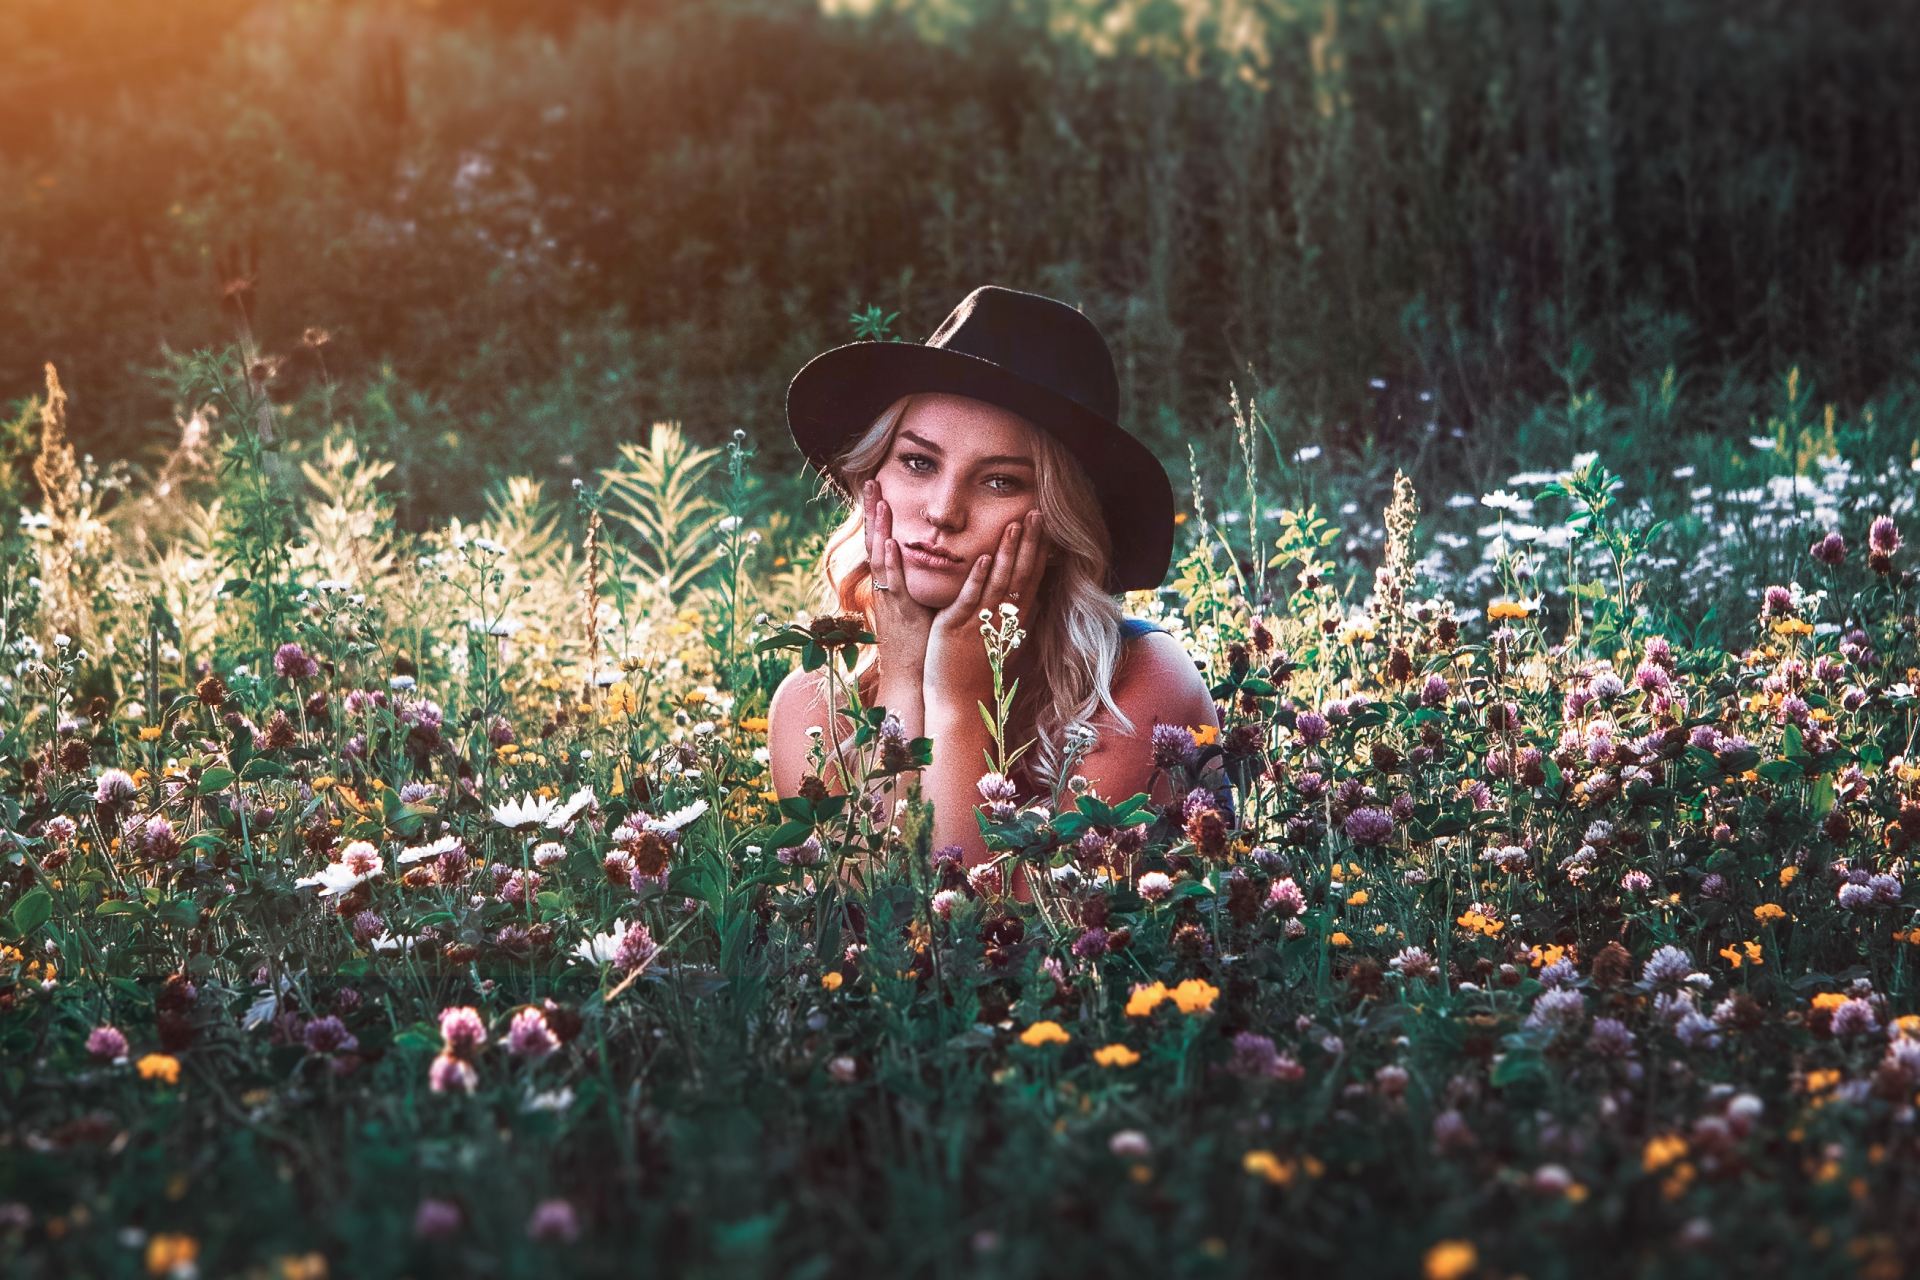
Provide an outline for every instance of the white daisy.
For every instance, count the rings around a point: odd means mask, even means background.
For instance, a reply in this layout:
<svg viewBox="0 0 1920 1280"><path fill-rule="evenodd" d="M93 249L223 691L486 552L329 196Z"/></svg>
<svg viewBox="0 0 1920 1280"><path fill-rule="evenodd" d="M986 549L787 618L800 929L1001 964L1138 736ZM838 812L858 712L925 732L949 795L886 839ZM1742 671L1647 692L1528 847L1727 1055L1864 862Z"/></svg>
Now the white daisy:
<svg viewBox="0 0 1920 1280"><path fill-rule="evenodd" d="M549 823L560 807L552 800L524 794L516 801L511 799L493 808L491 816L497 824L510 829L517 829Z"/></svg>
<svg viewBox="0 0 1920 1280"><path fill-rule="evenodd" d="M370 880L385 875L385 867L375 846L365 841L355 841L347 846L339 861L329 863L316 875L298 879L295 884L300 887L318 886L321 898L341 895Z"/></svg>
<svg viewBox="0 0 1920 1280"><path fill-rule="evenodd" d="M583 787L571 796L565 803L554 810L544 819L544 824L551 829L562 830L568 829L582 813L597 808L597 801L591 787Z"/></svg>
<svg viewBox="0 0 1920 1280"><path fill-rule="evenodd" d="M441 855L463 848L463 843L458 836L447 835L427 845L410 848L397 855L396 862L405 865L439 858Z"/></svg>

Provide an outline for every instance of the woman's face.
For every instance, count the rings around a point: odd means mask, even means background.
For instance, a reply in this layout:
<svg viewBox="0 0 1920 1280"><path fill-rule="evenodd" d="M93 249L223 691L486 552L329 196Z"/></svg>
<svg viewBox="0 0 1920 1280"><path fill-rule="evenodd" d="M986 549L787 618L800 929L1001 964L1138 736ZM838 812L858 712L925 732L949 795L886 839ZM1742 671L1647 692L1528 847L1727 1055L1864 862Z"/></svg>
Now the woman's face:
<svg viewBox="0 0 1920 1280"><path fill-rule="evenodd" d="M892 533L901 550L908 593L920 604L939 609L953 602L977 557L995 552L1006 526L1023 518L1038 505L1036 462L1028 439L1032 429L1021 416L986 402L951 394L917 394L875 478L892 514ZM913 551L915 546L953 557L936 561Z"/></svg>

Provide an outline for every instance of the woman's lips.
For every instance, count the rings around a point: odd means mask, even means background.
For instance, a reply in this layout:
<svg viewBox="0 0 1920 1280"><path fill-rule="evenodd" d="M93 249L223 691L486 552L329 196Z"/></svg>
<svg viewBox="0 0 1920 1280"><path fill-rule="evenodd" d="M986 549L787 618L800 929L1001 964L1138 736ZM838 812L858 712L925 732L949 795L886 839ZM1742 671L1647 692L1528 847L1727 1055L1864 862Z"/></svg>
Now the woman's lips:
<svg viewBox="0 0 1920 1280"><path fill-rule="evenodd" d="M950 559L927 552L915 547L901 547L902 556L908 564L932 571L951 572L961 568L964 562L957 559Z"/></svg>

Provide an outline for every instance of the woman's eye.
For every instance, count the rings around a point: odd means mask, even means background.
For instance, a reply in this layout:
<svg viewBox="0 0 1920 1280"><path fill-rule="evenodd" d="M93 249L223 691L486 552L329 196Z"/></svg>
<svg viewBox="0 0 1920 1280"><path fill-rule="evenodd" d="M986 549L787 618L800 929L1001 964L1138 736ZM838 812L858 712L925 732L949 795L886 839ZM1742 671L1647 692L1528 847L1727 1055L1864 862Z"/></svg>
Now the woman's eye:
<svg viewBox="0 0 1920 1280"><path fill-rule="evenodd" d="M898 460L902 467L912 474L919 475L927 475L937 468L933 460L925 455L909 453L898 455ZM996 493L1016 493L1021 487L1021 480L1015 476L1000 474L987 477L987 482L996 487Z"/></svg>

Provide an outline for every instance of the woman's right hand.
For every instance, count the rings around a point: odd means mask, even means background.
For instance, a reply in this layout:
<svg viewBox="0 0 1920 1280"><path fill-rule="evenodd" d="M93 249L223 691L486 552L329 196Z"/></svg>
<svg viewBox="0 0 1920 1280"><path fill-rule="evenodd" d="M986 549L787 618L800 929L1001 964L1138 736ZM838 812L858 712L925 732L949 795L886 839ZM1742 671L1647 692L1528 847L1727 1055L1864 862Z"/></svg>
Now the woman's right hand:
<svg viewBox="0 0 1920 1280"><path fill-rule="evenodd" d="M869 566L874 584L883 584L891 589L873 591L874 633L879 642L879 663L883 676L896 675L918 681L924 670L930 635L936 611L915 601L907 592L903 560L898 543L892 536L891 510L873 480L863 483L862 497Z"/></svg>

